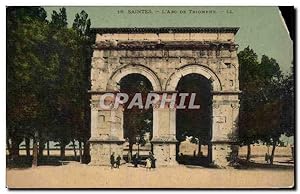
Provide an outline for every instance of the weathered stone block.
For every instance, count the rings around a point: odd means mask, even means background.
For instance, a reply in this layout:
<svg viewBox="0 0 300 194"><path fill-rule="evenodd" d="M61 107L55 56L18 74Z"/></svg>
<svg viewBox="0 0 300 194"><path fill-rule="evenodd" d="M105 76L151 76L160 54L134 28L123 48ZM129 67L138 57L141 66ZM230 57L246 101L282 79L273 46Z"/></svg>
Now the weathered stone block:
<svg viewBox="0 0 300 194"><path fill-rule="evenodd" d="M154 51L143 51L143 56L146 57L163 57L163 51L161 50L156 51L158 50L156 50L152 50Z"/></svg>
<svg viewBox="0 0 300 194"><path fill-rule="evenodd" d="M127 34L113 34L111 38L112 39L120 41L125 41L129 40L129 34L125 33Z"/></svg>
<svg viewBox="0 0 300 194"><path fill-rule="evenodd" d="M222 168L226 168L229 164L230 161L231 145L223 143L219 144L220 143L213 143L212 148L212 160L213 164L214 164Z"/></svg>
<svg viewBox="0 0 300 194"><path fill-rule="evenodd" d="M195 58L180 58L181 64L184 65L191 64L195 64L196 62Z"/></svg>
<svg viewBox="0 0 300 194"><path fill-rule="evenodd" d="M193 52L192 50L170 50L169 53L169 57L194 57Z"/></svg>
<svg viewBox="0 0 300 194"><path fill-rule="evenodd" d="M233 43L234 39L234 34L232 33L219 33L218 36L218 40L221 41L232 41Z"/></svg>
<svg viewBox="0 0 300 194"><path fill-rule="evenodd" d="M228 50L221 50L220 53L221 57L231 57L231 52Z"/></svg>
<svg viewBox="0 0 300 194"><path fill-rule="evenodd" d="M190 34L188 33L175 33L174 36L174 40L179 41L177 40L184 41L190 40Z"/></svg>
<svg viewBox="0 0 300 194"><path fill-rule="evenodd" d="M100 41L111 40L113 35L114 34L103 34L99 36L98 37Z"/></svg>
<svg viewBox="0 0 300 194"><path fill-rule="evenodd" d="M110 57L107 59L107 63L110 64L115 64L119 63L119 58L118 57L112 58L114 57Z"/></svg>
<svg viewBox="0 0 300 194"><path fill-rule="evenodd" d="M174 39L174 33L160 33L159 35L159 39L162 41L173 41Z"/></svg>
<svg viewBox="0 0 300 194"><path fill-rule="evenodd" d="M96 41L95 42L97 43L103 41L107 40L106 39L103 35L99 34L96 34ZM110 34L110 36L111 36L111 35Z"/></svg>
<svg viewBox="0 0 300 194"><path fill-rule="evenodd" d="M217 40L218 38L218 34L216 33L190 33L190 40L199 41L210 41Z"/></svg>
<svg viewBox="0 0 300 194"><path fill-rule="evenodd" d="M134 57L132 58L137 57L144 57L144 55L145 55L143 51L134 51L128 50L126 56L129 57Z"/></svg>
<svg viewBox="0 0 300 194"><path fill-rule="evenodd" d="M177 161L176 160L176 143L174 142L153 142L153 152L156 159L157 159L156 164L158 166L171 166L178 165Z"/></svg>
<svg viewBox="0 0 300 194"><path fill-rule="evenodd" d="M145 36L144 40L154 41L159 39L159 38L158 34L150 33L145 33L144 36Z"/></svg>
<svg viewBox="0 0 300 194"><path fill-rule="evenodd" d="M93 53L93 57L98 58L103 57L103 51L99 50L94 50Z"/></svg>

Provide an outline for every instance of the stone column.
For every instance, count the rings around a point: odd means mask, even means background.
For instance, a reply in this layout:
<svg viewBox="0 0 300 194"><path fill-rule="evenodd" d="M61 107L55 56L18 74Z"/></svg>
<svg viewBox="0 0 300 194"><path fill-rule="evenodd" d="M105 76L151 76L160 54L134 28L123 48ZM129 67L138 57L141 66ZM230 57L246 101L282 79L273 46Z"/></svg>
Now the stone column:
<svg viewBox="0 0 300 194"><path fill-rule="evenodd" d="M224 167L228 166L237 153L236 148L236 143L237 127L239 106L238 93L217 92L213 94L212 117L212 138L211 143L212 149L212 153L211 160L212 158L212 163L220 167Z"/></svg>
<svg viewBox="0 0 300 194"><path fill-rule="evenodd" d="M110 155L114 152L116 158L119 154L123 158L123 145L124 141L123 132L123 110L122 106L117 109L101 109L99 105L99 101L102 94L98 94L96 95L92 95L91 112L91 137L89 141L90 143L90 149L91 161L88 165L110 165ZM109 103L113 103L115 99L110 99Z"/></svg>
<svg viewBox="0 0 300 194"><path fill-rule="evenodd" d="M175 165L177 164L176 159L176 142L177 144L176 135L176 109L172 108L172 110L168 105L164 107L157 107L159 106L154 107L153 112L153 137L151 141L151 142L153 146L153 152L157 160L156 164L159 166L166 166ZM169 98L172 95L168 95ZM160 104L160 102L157 103Z"/></svg>

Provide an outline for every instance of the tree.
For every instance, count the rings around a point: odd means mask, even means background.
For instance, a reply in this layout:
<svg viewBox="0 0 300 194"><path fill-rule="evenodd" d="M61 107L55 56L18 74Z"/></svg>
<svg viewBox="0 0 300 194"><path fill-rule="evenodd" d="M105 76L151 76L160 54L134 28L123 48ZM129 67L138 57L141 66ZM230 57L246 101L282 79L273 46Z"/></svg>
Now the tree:
<svg viewBox="0 0 300 194"><path fill-rule="evenodd" d="M67 18L65 9L61 8L58 14L55 10L52 15L52 19L50 23L51 30L49 34L49 42L53 58L57 68L57 75L54 80L55 80L54 88L55 94L52 107L55 107L54 112L56 113L53 119L54 126L53 126L55 138L54 139L58 140L61 147L61 155L63 158L66 145L70 143L70 141L74 142L76 138L80 142L85 142L85 146L89 136L89 98L87 91L90 85L89 84L90 60L92 51L91 46L91 39L89 35L90 21L87 14L83 11L79 14L77 14L72 28L67 28Z"/></svg>
<svg viewBox="0 0 300 194"><path fill-rule="evenodd" d="M77 126L82 126L77 128L76 127L75 138L79 141L80 157L80 161L83 161L82 155L83 155L86 162L89 154L89 147L88 140L90 137L90 95L88 94L88 90L90 87L90 79L91 59L93 51L92 46L95 37L95 35L90 32L91 21L88 17L88 15L85 11L81 11L80 14L76 14L75 19L73 23L72 29L76 31L77 37L76 41L79 47L77 55L78 66L77 71L78 71L77 78L78 79L77 84L78 85L77 90L78 95L77 98L77 106L80 107L80 111L78 111L79 115L78 119L79 118ZM83 141L84 143L84 153L82 154L82 150L81 146Z"/></svg>
<svg viewBox="0 0 300 194"><path fill-rule="evenodd" d="M238 56L240 67L239 71L240 89L242 92L240 96L240 102L239 125L239 140L241 144L247 146L247 153L246 160L249 161L251 153L251 144L256 143L258 140L257 131L254 125L255 115L255 111L260 97L258 92L258 85L260 78L258 73L259 71L258 64L259 66L258 60L258 56L249 46L242 51L238 52Z"/></svg>
<svg viewBox="0 0 300 194"><path fill-rule="evenodd" d="M61 29L63 28L67 28L68 23L67 22L67 17L66 10L64 7L59 9L59 12L55 11L54 10L51 16L51 20L50 25L52 25L53 28Z"/></svg>
<svg viewBox="0 0 300 194"><path fill-rule="evenodd" d="M39 7L9 7L7 11L8 15L7 20L7 29L8 33L7 44L7 105L7 119L8 117L7 130L8 137L7 146L11 155L17 155L20 143L25 137L27 148L30 139L34 140L34 148L37 148L39 140L39 155L41 156L44 148L44 144L50 140L59 141L61 146L61 154L63 157L65 147L69 142L77 139L86 142L89 137L89 97L87 93L89 85L90 60L92 51L91 46L91 42L92 38L89 33L90 25L90 21L87 14L83 11L76 15L73 28L68 28L66 12L66 8L61 8L59 12L53 11L50 22L46 20L46 13L44 9ZM34 158L33 163L37 164L36 158ZM35 152L34 157L38 156Z"/></svg>
<svg viewBox="0 0 300 194"><path fill-rule="evenodd" d="M294 136L295 132L295 87L294 72L292 71L293 72L283 78L282 83L281 97L283 109L281 113L281 127L285 129L285 134L288 136Z"/></svg>
<svg viewBox="0 0 300 194"><path fill-rule="evenodd" d="M282 103L280 97L282 93L282 73L276 60L263 55L260 64L257 59L257 56L253 50L248 47L238 54L240 66L240 87L242 91L241 100L241 104L239 122L239 137L241 144L246 145L248 148L246 160L249 161L251 152L250 149L251 144L261 140L267 143L271 143L273 146L271 157L273 162L275 147L279 141L279 138L282 133L282 129L280 126L280 115L282 111Z"/></svg>
<svg viewBox="0 0 300 194"><path fill-rule="evenodd" d="M283 85L281 93L282 97L281 99L282 101L282 106L283 108L281 114L281 121L280 125L284 130L284 134L289 137L295 135L295 88L294 71L292 71L292 73L284 78L283 81ZM292 154L294 160L294 150L292 147Z"/></svg>
<svg viewBox="0 0 300 194"><path fill-rule="evenodd" d="M38 81L36 73L43 69L42 63L43 57L40 53L40 48L45 42L44 30L47 25L45 9L38 7L8 7L7 10L7 87L7 132L8 136L7 138L11 140L12 146L7 146L10 148L10 155L14 156L18 155L19 144L22 142L23 138L34 138L34 132L39 129L40 123L40 118L42 111L40 107L41 102L38 96L38 90L37 85Z"/></svg>
<svg viewBox="0 0 300 194"><path fill-rule="evenodd" d="M89 38L90 32L91 21L90 20L88 17L88 14L84 11L82 10L80 14L77 13L74 20L72 28L81 36L79 37L88 38Z"/></svg>
<svg viewBox="0 0 300 194"><path fill-rule="evenodd" d="M260 106L262 109L256 115L257 122L256 122L259 133L260 139L266 143L273 145L271 154L270 163L273 164L274 155L275 153L275 149L277 145L280 141L280 136L284 133L284 129L280 126L281 120L281 113L283 109L282 104L282 89L283 83L282 85L283 78L282 73L278 64L275 59L267 57L268 56L263 55L259 67L259 72L261 76L261 88L259 92L261 95L261 99ZM262 116L259 114L263 114Z"/></svg>
<svg viewBox="0 0 300 194"><path fill-rule="evenodd" d="M294 85L293 74L287 75L281 75L278 71L274 71L274 75L265 90L265 100L263 113L265 122L260 124L260 129L262 140L266 143L272 146L272 150L270 160L270 164L273 164L274 157L275 151L276 146L280 143L280 136L283 134L290 136L294 135L294 117ZM272 63L273 63L275 67L278 65L274 59ZM266 61L272 61L271 59L269 60Z"/></svg>

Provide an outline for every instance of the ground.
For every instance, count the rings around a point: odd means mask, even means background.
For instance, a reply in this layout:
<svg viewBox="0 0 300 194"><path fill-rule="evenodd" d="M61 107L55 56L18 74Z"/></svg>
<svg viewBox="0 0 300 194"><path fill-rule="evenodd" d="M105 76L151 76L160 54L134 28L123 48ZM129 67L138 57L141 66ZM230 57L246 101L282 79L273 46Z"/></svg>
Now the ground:
<svg viewBox="0 0 300 194"><path fill-rule="evenodd" d="M290 147L284 147L278 148L275 157L275 162L273 166L266 164L263 159L264 154L268 149L264 146L252 146L253 157L251 159L251 165L241 169L222 169L208 168L197 166L180 165L172 167L160 167L152 171L146 171L145 167L134 168L128 164L123 165L118 169L110 169L110 167L91 166L74 162L61 166L41 166L34 168L7 168L7 184L9 188L62 188L66 187L69 188L234 188L288 188L293 186L294 180L294 164L290 161L291 157ZM244 158L246 149L242 148L240 151L240 157ZM70 150L69 154L73 154Z"/></svg>
<svg viewBox="0 0 300 194"><path fill-rule="evenodd" d="M144 168L138 168L128 167L123 165L120 169L111 169L108 167L100 167L76 164L69 164L69 165L54 167L45 166L21 170L7 170L7 184L9 188L50 188L54 187L62 188L66 187L73 188L188 188L233 188L265 188L292 187L294 182L292 169L278 170L256 169L247 170L227 169L210 169L199 167L189 167L180 165L176 167L158 168L152 171L148 171Z"/></svg>

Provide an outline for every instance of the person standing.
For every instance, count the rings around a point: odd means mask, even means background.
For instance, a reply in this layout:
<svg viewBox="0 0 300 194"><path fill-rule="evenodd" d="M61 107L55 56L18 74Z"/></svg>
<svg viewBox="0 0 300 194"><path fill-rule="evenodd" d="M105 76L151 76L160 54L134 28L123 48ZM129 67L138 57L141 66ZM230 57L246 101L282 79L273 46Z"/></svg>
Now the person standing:
<svg viewBox="0 0 300 194"><path fill-rule="evenodd" d="M130 151L128 151L128 162L129 164L132 160L132 155Z"/></svg>
<svg viewBox="0 0 300 194"><path fill-rule="evenodd" d="M134 166L136 169L138 166L138 155L137 152L134 156L133 160Z"/></svg>
<svg viewBox="0 0 300 194"><path fill-rule="evenodd" d="M121 159L120 155L118 155L118 157L116 159L116 167L119 168Z"/></svg>
<svg viewBox="0 0 300 194"><path fill-rule="evenodd" d="M112 170L114 168L115 160L114 151L110 157L110 161L111 167Z"/></svg>
<svg viewBox="0 0 300 194"><path fill-rule="evenodd" d="M151 161L152 160L148 157L146 160L146 170L149 170L150 171L152 166Z"/></svg>
<svg viewBox="0 0 300 194"><path fill-rule="evenodd" d="M156 160L153 153L151 152L149 152L149 157L151 161L151 168L156 168L155 161L156 163Z"/></svg>

